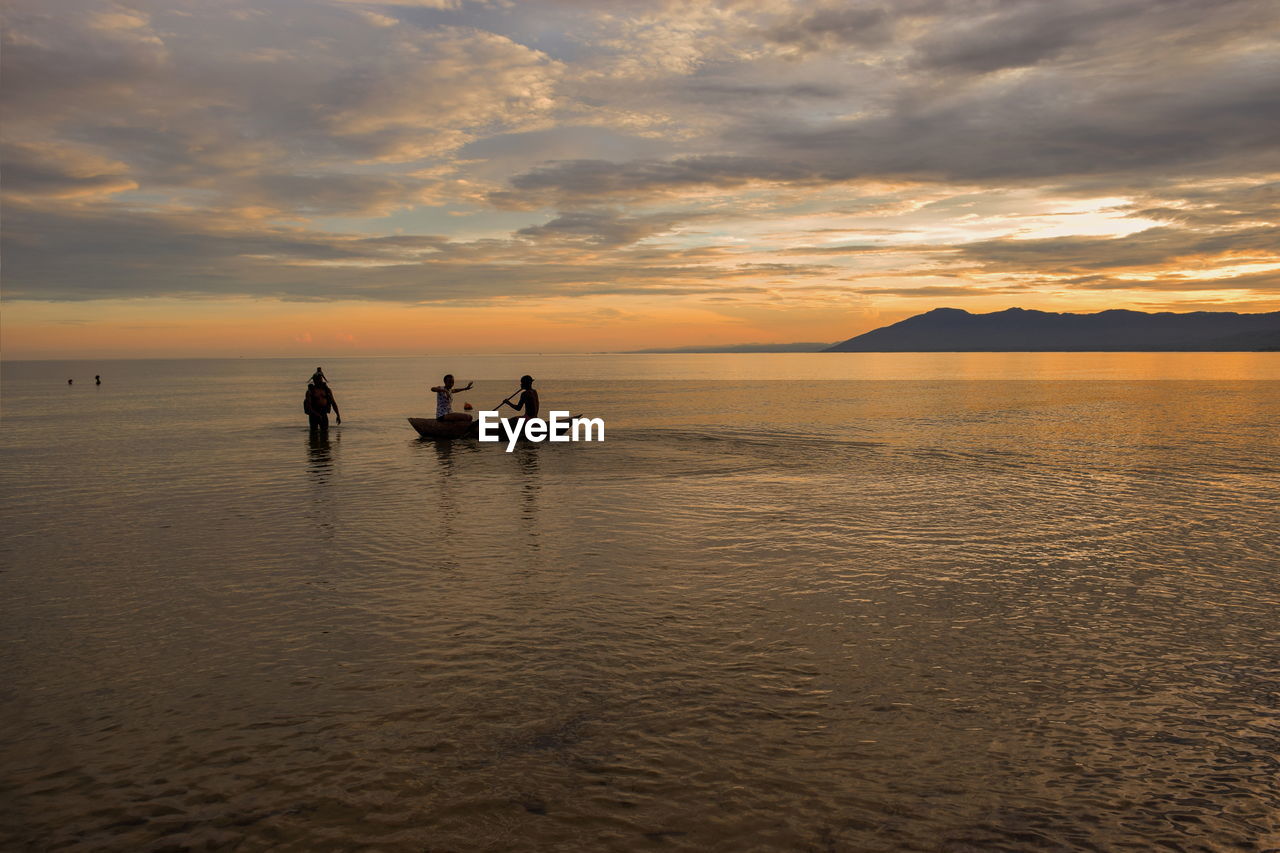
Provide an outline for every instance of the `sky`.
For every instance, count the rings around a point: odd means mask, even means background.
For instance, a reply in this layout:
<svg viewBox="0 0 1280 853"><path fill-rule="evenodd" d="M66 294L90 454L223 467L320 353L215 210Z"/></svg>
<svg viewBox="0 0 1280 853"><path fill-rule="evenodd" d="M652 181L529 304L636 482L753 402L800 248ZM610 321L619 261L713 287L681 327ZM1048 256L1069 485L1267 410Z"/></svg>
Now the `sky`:
<svg viewBox="0 0 1280 853"><path fill-rule="evenodd" d="M747 0L5 0L0 51L1 352L5 358L388 355L459 352L600 351L707 344L840 340L933 308L1077 310L1280 311L1280 3L1260 0L902 0L887 2Z"/></svg>

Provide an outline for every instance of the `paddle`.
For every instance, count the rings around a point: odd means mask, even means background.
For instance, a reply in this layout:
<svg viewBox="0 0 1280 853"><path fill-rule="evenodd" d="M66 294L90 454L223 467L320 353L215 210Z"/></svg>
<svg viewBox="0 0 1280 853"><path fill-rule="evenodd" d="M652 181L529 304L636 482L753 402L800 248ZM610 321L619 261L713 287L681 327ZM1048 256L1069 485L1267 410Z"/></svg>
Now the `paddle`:
<svg viewBox="0 0 1280 853"><path fill-rule="evenodd" d="M510 403L512 397L514 397L521 393L524 390L521 388L514 392L505 399L501 403L494 407L494 411L500 411L501 405Z"/></svg>

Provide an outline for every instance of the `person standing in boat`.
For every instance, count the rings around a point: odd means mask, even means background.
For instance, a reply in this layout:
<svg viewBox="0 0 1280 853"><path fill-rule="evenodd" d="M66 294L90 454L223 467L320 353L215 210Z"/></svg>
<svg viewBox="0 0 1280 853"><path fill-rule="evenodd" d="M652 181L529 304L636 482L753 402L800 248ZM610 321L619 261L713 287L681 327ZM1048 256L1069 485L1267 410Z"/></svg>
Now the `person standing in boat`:
<svg viewBox="0 0 1280 853"><path fill-rule="evenodd" d="M450 374L443 377L443 385L433 386L430 390L436 393L437 399L436 419L441 419L452 413L452 401L455 390L460 392L470 390L474 383L470 383L462 388L454 389L454 376Z"/></svg>
<svg viewBox="0 0 1280 853"><path fill-rule="evenodd" d="M534 379L529 375L525 375L520 378L521 393L517 403L512 404L509 398L500 405L505 405L522 414L523 418L533 418L538 416L540 407L538 393L532 386Z"/></svg>
<svg viewBox="0 0 1280 853"><path fill-rule="evenodd" d="M312 432L327 432L329 427L328 414L331 408L336 417L336 423L341 425L341 418L337 403L331 390L323 381L313 381L308 386L306 395L304 399L304 411L309 415L309 427Z"/></svg>

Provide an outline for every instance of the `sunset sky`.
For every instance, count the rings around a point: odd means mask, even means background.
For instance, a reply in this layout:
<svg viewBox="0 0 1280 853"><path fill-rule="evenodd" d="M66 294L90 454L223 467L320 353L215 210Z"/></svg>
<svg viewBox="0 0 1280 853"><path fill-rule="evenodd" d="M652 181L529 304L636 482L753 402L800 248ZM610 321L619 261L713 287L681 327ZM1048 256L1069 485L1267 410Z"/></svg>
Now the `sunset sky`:
<svg viewBox="0 0 1280 853"><path fill-rule="evenodd" d="M3 338L3 357L311 355L614 350L697 344L839 340L935 307L1264 311L1280 309L1280 3L1258 0L1009 0L860 2L581 0L6 0L3 13Z"/></svg>

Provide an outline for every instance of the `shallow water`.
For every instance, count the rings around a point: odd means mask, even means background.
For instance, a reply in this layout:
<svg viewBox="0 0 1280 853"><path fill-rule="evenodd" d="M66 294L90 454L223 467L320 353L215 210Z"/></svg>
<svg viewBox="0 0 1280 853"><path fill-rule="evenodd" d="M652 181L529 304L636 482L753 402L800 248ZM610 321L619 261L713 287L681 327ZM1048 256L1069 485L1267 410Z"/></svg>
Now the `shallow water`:
<svg viewBox="0 0 1280 853"><path fill-rule="evenodd" d="M309 438L299 398L314 364L284 360L4 364L0 715L0 846L6 849L789 850L1264 849L1280 845L1280 556L1280 354L907 355L901 356L719 356L376 359L325 362L345 417L324 441ZM446 367L478 384L462 399L487 407L515 388L508 376L536 373L545 404L605 417L605 443L501 446L418 441L403 417L431 413L425 390Z"/></svg>

